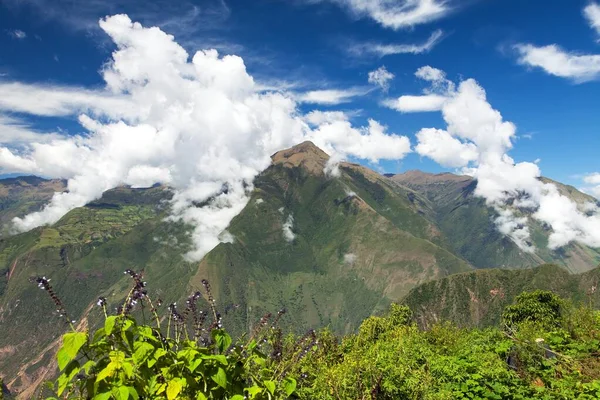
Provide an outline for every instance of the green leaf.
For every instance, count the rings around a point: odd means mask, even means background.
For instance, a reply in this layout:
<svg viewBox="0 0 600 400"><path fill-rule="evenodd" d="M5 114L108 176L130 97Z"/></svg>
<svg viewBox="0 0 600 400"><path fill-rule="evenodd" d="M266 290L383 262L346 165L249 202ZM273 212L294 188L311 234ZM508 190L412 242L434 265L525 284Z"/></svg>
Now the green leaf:
<svg viewBox="0 0 600 400"><path fill-rule="evenodd" d="M115 387L112 389L112 393L116 400L128 400L129 396L129 391L127 387L123 386L117 386L119 387Z"/></svg>
<svg viewBox="0 0 600 400"><path fill-rule="evenodd" d="M285 392L287 396L290 396L296 389L297 383L295 379L290 377L287 377L287 378L283 380L283 387Z"/></svg>
<svg viewBox="0 0 600 400"><path fill-rule="evenodd" d="M230 400L244 400L244 396L240 395L235 395L231 397Z"/></svg>
<svg viewBox="0 0 600 400"><path fill-rule="evenodd" d="M58 384L58 389L57 394L60 395L66 390L73 379L76 376L80 369L80 364L76 361L72 361L67 367L63 373L59 377L57 382Z"/></svg>
<svg viewBox="0 0 600 400"><path fill-rule="evenodd" d="M232 341L231 337L223 330L221 329L217 329L219 330L214 330L211 334L221 353L225 351L231 345Z"/></svg>
<svg viewBox="0 0 600 400"><path fill-rule="evenodd" d="M179 380L173 380L169 381L166 392L168 400L173 400L177 398L183 387Z"/></svg>
<svg viewBox="0 0 600 400"><path fill-rule="evenodd" d="M67 352L64 348L60 348L58 352L57 353L57 360L60 371L64 370L64 368L68 365L71 360Z"/></svg>
<svg viewBox="0 0 600 400"><path fill-rule="evenodd" d="M226 356L222 355L208 355L210 356L205 356L204 359L214 360L219 362L220 363L225 366L228 365L227 359Z"/></svg>
<svg viewBox="0 0 600 400"><path fill-rule="evenodd" d="M104 326L105 333L107 336L111 334L113 331L115 324L116 324L117 316L110 316L106 318Z"/></svg>
<svg viewBox="0 0 600 400"><path fill-rule="evenodd" d="M133 356L134 361L139 364L143 363L151 352L154 350L154 345L153 347L150 343L144 342L135 342L134 347L135 350Z"/></svg>
<svg viewBox="0 0 600 400"><path fill-rule="evenodd" d="M248 393L249 394L251 399L253 399L259 394L263 391L263 389L256 385L253 386L245 389Z"/></svg>
<svg viewBox="0 0 600 400"><path fill-rule="evenodd" d="M113 376L116 370L116 366L115 363L111 362L104 369L99 372L96 378L96 382L99 382L106 379L107 378Z"/></svg>
<svg viewBox="0 0 600 400"><path fill-rule="evenodd" d="M267 389L271 394L272 395L274 395L276 386L274 382L270 380L266 380L268 381L264 381L263 383Z"/></svg>
<svg viewBox="0 0 600 400"><path fill-rule="evenodd" d="M134 400L138 400L139 398L139 396L135 388L133 387L127 387L127 388L129 392L129 396Z"/></svg>
<svg viewBox="0 0 600 400"><path fill-rule="evenodd" d="M227 385L227 377L224 369L219 367L217 373L212 376L211 375L211 379L221 387L225 389Z"/></svg>
<svg viewBox="0 0 600 400"><path fill-rule="evenodd" d="M106 393L102 393L96 394L93 398L93 400L107 400L111 398L112 396L111 392L104 392Z"/></svg>
<svg viewBox="0 0 600 400"><path fill-rule="evenodd" d="M196 395L196 400L208 400L206 396L203 393L199 392Z"/></svg>
<svg viewBox="0 0 600 400"><path fill-rule="evenodd" d="M80 349L87 341L87 334L82 332L74 332L63 335L63 344L62 349L64 349L70 358L70 360L74 359L77 355Z"/></svg>

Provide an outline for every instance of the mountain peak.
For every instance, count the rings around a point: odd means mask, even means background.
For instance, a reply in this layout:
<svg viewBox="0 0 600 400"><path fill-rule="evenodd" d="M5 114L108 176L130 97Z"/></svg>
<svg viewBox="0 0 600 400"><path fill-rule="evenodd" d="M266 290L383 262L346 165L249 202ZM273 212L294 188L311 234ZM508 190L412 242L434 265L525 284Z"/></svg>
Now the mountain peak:
<svg viewBox="0 0 600 400"><path fill-rule="evenodd" d="M302 167L310 172L318 175L322 174L326 164L330 156L310 141L305 141L290 148L282 150L271 156L272 161L274 165L282 165L287 168Z"/></svg>

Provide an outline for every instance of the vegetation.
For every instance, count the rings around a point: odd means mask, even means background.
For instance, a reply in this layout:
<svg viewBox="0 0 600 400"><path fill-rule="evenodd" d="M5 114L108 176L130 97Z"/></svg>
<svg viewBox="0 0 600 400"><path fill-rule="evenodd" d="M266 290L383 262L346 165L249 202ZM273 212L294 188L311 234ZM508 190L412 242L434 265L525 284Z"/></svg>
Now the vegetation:
<svg viewBox="0 0 600 400"><path fill-rule="evenodd" d="M329 330L285 337L277 324L286 311L280 311L274 319L266 314L249 337L243 336L234 343L223 327L223 319L216 309L209 284L204 280L205 294L195 293L187 299L185 309L181 314L174 303L167 307L168 316L160 318L140 274L126 270L135 283L116 315L108 315L105 298L97 300L105 315L104 324L93 333L74 330L64 335L57 359L61 375L45 389L55 392L49 399L136 399L140 398L171 399L470 399L596 399L600 397L600 313L584 306L576 306L548 291L524 292L503 311L501 327L482 329L460 329L448 322L423 330L416 325L411 311L406 305L392 304L386 317L372 316L363 321L357 334L337 337ZM46 278L36 278L37 285L50 294L61 317L70 323L66 310ZM152 314L153 323L139 324L131 313L146 309ZM197 304L202 297L207 299L208 311L198 311ZM213 323L204 327L209 317Z"/></svg>
<svg viewBox="0 0 600 400"><path fill-rule="evenodd" d="M52 304L40 300L44 293L27 282L31 276L50 276L78 331L103 325L103 316L93 307L99 294L115 305L129 292L130 278L122 274L123 269L141 270L152 285L152 297L164 299L164 304L185 303L186 294L203 290L202 278L210 280L213 293L223 305L236 304L240 307L226 315L228 333L234 338L252 330L263 315L285 307L288 311L278 324L284 331L302 335L306 327L329 327L335 335L354 334L367 317L384 313L392 302L405 302L412 309L419 327L430 329L440 320L451 320L461 327L499 327L502 311L520 292L538 289L551 290L568 299L587 302L586 292L600 279L600 270L574 276L557 267L536 271L473 270L493 266L530 267L543 261L520 253L516 246L498 233L493 223L493 211L473 195L473 181L447 174L431 184L419 186L408 182L396 182L364 167L344 162L340 167L341 176L333 180L322 173L328 156L309 143L273 155L273 165L257 177L249 203L227 228L236 241L218 245L199 263L189 263L181 256L190 250L189 226L166 221L172 194L165 186L142 189L120 187L105 192L101 199L71 211L55 224L17 235L0 232L0 371L6 385L21 396L31 399L42 381L53 376L51 356L66 328L43 316L53 312ZM0 224L6 227L11 218L42 208L56 191L65 190L65 182L30 177L0 181ZM575 271L588 269L599 262L596 250L577 247L551 257ZM290 242L284 239L282 225L292 214L295 239ZM148 325L143 316L133 313L138 325ZM598 294L590 297L593 306L599 307ZM549 232L541 229L538 233L546 238Z"/></svg>
<svg viewBox="0 0 600 400"><path fill-rule="evenodd" d="M188 298L183 313L178 312L176 304L169 304L166 326L159 316L140 274L126 270L135 283L116 315L108 315L106 299L102 297L97 300L105 315L104 324L93 333L73 329L62 337L62 346L57 353L57 362L61 373L56 382L46 386L55 395L47 398L115 399L120 400L145 398L160 399L265 399L289 397L296 390L296 380L288 375L288 370L315 346L316 337L313 331L298 340L284 354L282 334L276 323L286 311L282 309L272 321L270 315L264 316L250 338L242 338L235 343L223 328L221 315L217 312L208 281L203 282L211 312L199 311L196 304L202 295L199 291ZM39 287L48 292L58 309L59 315L71 324L64 306L47 279L42 277L35 279ZM142 310L149 307L155 324L139 324L130 314L136 307ZM209 327L204 326L208 318L213 318Z"/></svg>
<svg viewBox="0 0 600 400"><path fill-rule="evenodd" d="M488 327L501 325L503 309L512 303L519 294L541 289L551 291L576 303L584 303L593 308L600 308L600 297L596 288L600 279L600 267L582 274L570 274L563 268L556 265L547 264L531 269L509 270L492 269L452 275L436 281L431 281L416 287L403 300L415 313L415 318L421 327L428 327L440 320L449 320L462 327Z"/></svg>

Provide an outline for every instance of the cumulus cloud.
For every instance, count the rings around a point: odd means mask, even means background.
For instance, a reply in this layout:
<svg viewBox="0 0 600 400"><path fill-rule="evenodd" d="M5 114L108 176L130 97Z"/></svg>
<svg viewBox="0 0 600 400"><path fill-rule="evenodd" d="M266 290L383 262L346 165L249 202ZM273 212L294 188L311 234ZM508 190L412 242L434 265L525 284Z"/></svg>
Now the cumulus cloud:
<svg viewBox="0 0 600 400"><path fill-rule="evenodd" d="M404 28L409 28L414 26L431 22L444 17L452 11L447 0L310 0L313 2L330 1L336 3L345 8L350 12L358 17L367 17L375 21L384 27L396 30Z"/></svg>
<svg viewBox="0 0 600 400"><path fill-rule="evenodd" d="M591 3L585 7L583 12L585 17L588 21L591 28L595 30L600 39L600 5L596 3Z"/></svg>
<svg viewBox="0 0 600 400"><path fill-rule="evenodd" d="M464 143L443 130L430 128L424 128L417 133L418 144L414 150L419 154L430 158L444 166L457 168L466 166L471 162L477 160L479 155L476 144L470 143Z"/></svg>
<svg viewBox="0 0 600 400"><path fill-rule="evenodd" d="M353 98L367 94L369 89L361 88L351 88L349 89L336 89L314 90L299 94L296 96L296 100L301 103L306 103L324 105L336 105L350 102Z"/></svg>
<svg viewBox="0 0 600 400"><path fill-rule="evenodd" d="M293 229L294 219L292 214L290 214L282 226L283 233L284 239L288 242L293 242L296 237L295 232L294 234Z"/></svg>
<svg viewBox="0 0 600 400"><path fill-rule="evenodd" d="M464 80L457 86L447 80L443 72L430 68L421 68L417 76L433 84L429 92L443 92L446 99L441 106L441 113L447 125L446 129L425 128L418 132L415 150L418 154L428 157L445 166L460 168L477 179L475 195L485 198L488 205L494 208L498 215L495 220L499 231L511 238L523 251L531 252L535 250L531 242L528 222L531 217L552 228L548 247L555 249L575 241L593 247L600 246L600 216L588 212L560 192L556 185L540 181L541 172L537 164L530 162L515 162L508 154L516 137L516 126L502 117L487 101L485 90L473 79ZM585 178L590 185L600 180L599 176L592 174Z"/></svg>
<svg viewBox="0 0 600 400"><path fill-rule="evenodd" d="M376 162L380 159L401 159L411 152L410 140L405 136L392 135L387 133L387 128L374 120L370 119L367 127L357 128L352 125L344 114L324 112L312 112L310 120L323 122L316 126L312 134L312 141L319 147L331 155L331 159L340 161L349 156Z"/></svg>
<svg viewBox="0 0 600 400"><path fill-rule="evenodd" d="M216 50L200 50L191 57L170 35L155 27L147 28L122 14L100 20L100 26L116 45L116 49L101 71L106 87L95 90L72 87L34 85L14 82L0 84L0 111L46 116L78 117L83 133L76 135L64 135L59 132L49 136L33 131L17 120L3 120L18 131L1 136L0 153L0 172L23 172L68 180L68 192L55 194L49 204L42 210L14 220L14 226L19 232L55 222L67 212L100 197L103 192L122 184L145 188L159 182L173 189L170 218L191 225L194 247L187 255L188 260L199 260L220 242L232 240L225 232L229 222L247 205L254 178L270 164L270 154L305 140L312 140L331 154L332 158L357 157L375 161L404 154L409 145L408 138L386 133L384 127L372 120L367 127L353 127L346 116L324 117L314 125L299 113L295 94L264 91L247 72L243 60L235 55L220 56ZM33 135L28 142L23 140L27 134Z"/></svg>
<svg viewBox="0 0 600 400"><path fill-rule="evenodd" d="M390 81L394 79L395 75L387 70L385 66L382 66L375 70L368 73L368 82L381 88L386 93L389 89Z"/></svg>
<svg viewBox="0 0 600 400"><path fill-rule="evenodd" d="M429 66L425 66L420 68L415 72L415 76L430 83L431 87L424 90L424 94L420 95L403 95L396 99L387 99L382 102L382 105L403 113L424 112L440 111L447 99L451 96L455 89L454 83L448 80L444 71Z"/></svg>
<svg viewBox="0 0 600 400"><path fill-rule="evenodd" d="M383 105L387 107L403 113L424 112L440 111L447 99L447 97L435 94L430 94L428 95L403 95L396 99L387 99L382 102Z"/></svg>
<svg viewBox="0 0 600 400"><path fill-rule="evenodd" d="M518 63L532 68L539 68L551 75L569 79L577 83L582 83L600 78L600 55L596 54L583 54L562 49L559 45L553 44L542 46L538 46L526 43L522 43L514 46L519 56ZM585 7L583 13L591 28L595 30L600 36L600 6L596 3L591 3Z"/></svg>
<svg viewBox="0 0 600 400"><path fill-rule="evenodd" d="M389 55L406 54L420 54L427 53L433 49L443 38L443 30L435 30L425 42L418 44L386 44L370 42L364 43L356 43L347 48L349 53L356 56L373 55L381 58Z"/></svg>

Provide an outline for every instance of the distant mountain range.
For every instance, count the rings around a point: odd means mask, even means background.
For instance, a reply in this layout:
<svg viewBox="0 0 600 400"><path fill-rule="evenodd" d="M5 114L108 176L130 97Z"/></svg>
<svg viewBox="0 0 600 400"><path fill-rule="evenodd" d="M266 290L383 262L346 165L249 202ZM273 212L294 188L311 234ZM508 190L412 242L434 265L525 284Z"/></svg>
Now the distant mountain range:
<svg viewBox="0 0 600 400"><path fill-rule="evenodd" d="M50 278L71 316L81 328L101 319L93 305L100 294L115 308L126 294L131 282L122 274L125 269L143 270L151 292L169 304L200 288L202 279L209 279L220 308L230 310L224 320L234 332L246 332L265 313L287 308L283 326L295 331L327 326L340 333L353 332L364 318L385 309L392 301L404 301L414 308L419 322L426 325L447 318L461 324L488 324L497 321L500 309L522 290L535 287L551 288L576 300L586 300L584 294L598 278L598 270L590 271L600 263L600 250L574 244L555 252L547 249L549 230L532 222L532 237L538 250L536 254L524 252L494 227L495 211L473 194L477 183L471 177L415 171L385 177L359 164L341 163L339 177L331 178L323 172L329 156L309 141L272 155L272 165L257 177L250 202L227 228L235 240L218 245L199 263L187 263L182 256L191 245L186 225L164 221L172 194L168 188L158 186L148 189L116 188L105 193L101 199L68 213L58 223L13 236L7 227L10 220L41 208L56 191L65 190L65 182L29 177L0 180L0 222L4 226L0 242L0 369L8 386L25 396L53 373L51 358L58 338L65 328L53 314L53 305L29 278L40 274ZM570 187L556 183L563 194L580 203L596 200ZM539 269L522 270L546 263L557 264ZM512 271L488 270L498 267L516 269Z"/></svg>

